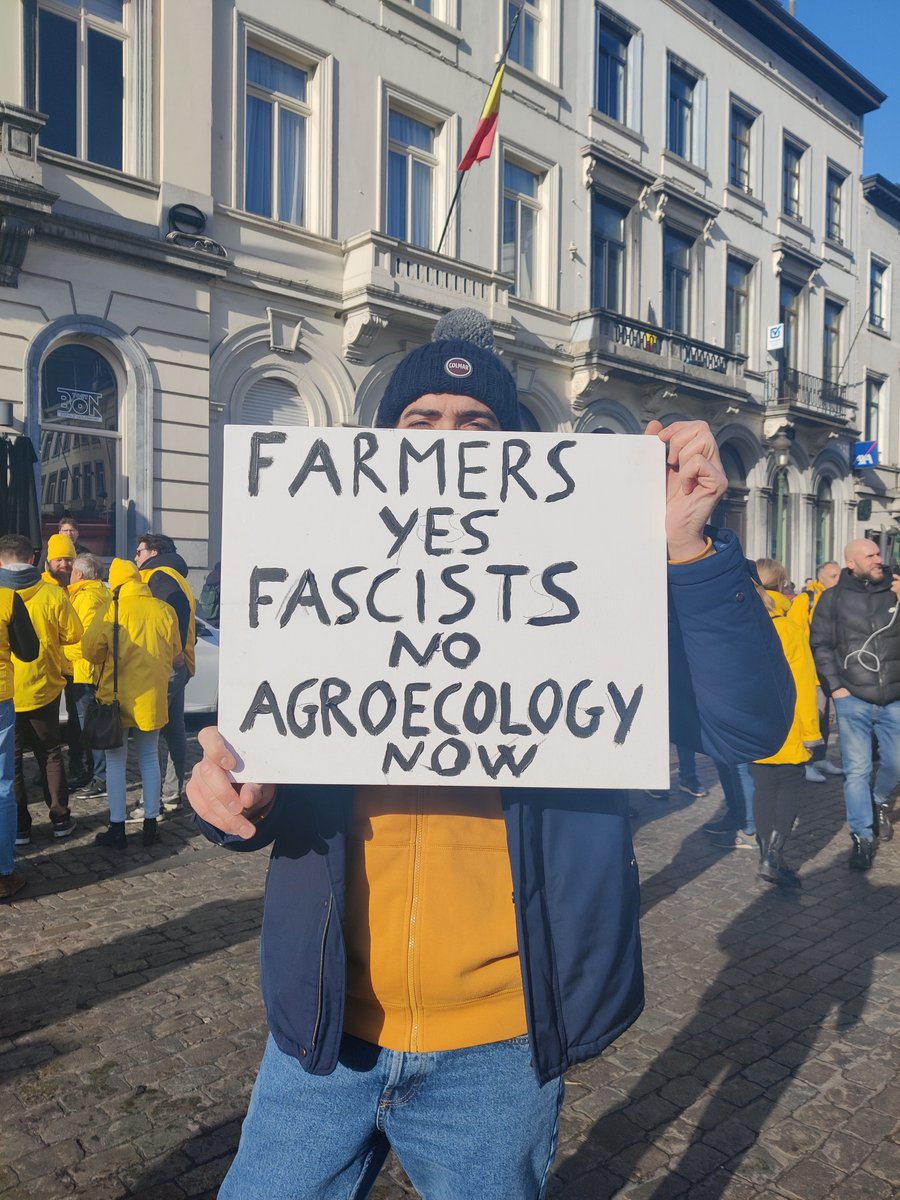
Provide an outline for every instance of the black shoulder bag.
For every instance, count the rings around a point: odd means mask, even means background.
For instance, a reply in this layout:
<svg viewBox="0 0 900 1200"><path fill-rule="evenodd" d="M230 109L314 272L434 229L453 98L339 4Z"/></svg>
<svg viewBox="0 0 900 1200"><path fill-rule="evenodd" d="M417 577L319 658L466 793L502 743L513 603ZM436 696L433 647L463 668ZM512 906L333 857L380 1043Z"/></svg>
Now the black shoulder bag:
<svg viewBox="0 0 900 1200"><path fill-rule="evenodd" d="M122 747L124 737L118 694L118 654L119 648L118 591L114 598L113 655L114 691L112 702L107 705L95 697L89 702L82 726L82 745L87 749L105 750Z"/></svg>

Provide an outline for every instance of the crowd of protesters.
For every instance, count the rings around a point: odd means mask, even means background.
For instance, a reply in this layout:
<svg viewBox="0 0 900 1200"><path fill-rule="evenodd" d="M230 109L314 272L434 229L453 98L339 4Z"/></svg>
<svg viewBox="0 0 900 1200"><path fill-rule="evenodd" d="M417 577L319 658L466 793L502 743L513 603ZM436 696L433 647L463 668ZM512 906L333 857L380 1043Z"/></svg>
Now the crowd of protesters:
<svg viewBox="0 0 900 1200"><path fill-rule="evenodd" d="M157 825L164 801L172 808L181 805L185 774L184 689L194 669L196 603L186 577L188 569L170 537L149 533L142 535L134 561L113 558L108 568L80 542L77 524L66 516L40 555L27 537L13 533L0 537L0 900L10 899L26 886L26 877L15 869L15 848L31 844L33 818L24 765L25 751L32 751L39 773L31 783L40 787L54 840L71 837L77 827L73 804L109 797L110 826L94 838L99 846L126 849L126 770L129 741L136 743L143 800L127 819L140 822L143 846L158 840ZM84 732L92 704L109 705L118 701L122 730L121 744L104 750L86 746ZM65 757L61 712L63 698L66 705Z"/></svg>

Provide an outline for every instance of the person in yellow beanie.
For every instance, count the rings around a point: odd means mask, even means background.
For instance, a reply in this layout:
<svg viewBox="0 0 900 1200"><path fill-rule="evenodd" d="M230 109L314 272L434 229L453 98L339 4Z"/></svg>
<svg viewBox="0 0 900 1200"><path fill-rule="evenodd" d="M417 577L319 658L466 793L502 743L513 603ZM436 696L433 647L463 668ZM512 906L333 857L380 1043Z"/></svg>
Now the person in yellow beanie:
<svg viewBox="0 0 900 1200"><path fill-rule="evenodd" d="M22 535L8 534L0 538L0 586L9 587L20 594L40 641L40 653L34 661L26 662L14 656L14 700L16 716L15 753L15 788L18 811L17 845L29 845L31 823L23 771L23 755L26 745L33 750L39 766L45 801L49 809L55 838L65 838L77 828L69 810L69 790L60 742L59 703L64 684L63 647L78 641L84 629L64 589L43 579L33 562L34 554L30 540Z"/></svg>
<svg viewBox="0 0 900 1200"><path fill-rule="evenodd" d="M83 658L99 666L96 688L99 702L110 703L114 695L114 623L118 615L118 697L126 736L121 747L106 750L107 786L110 811L109 829L96 835L97 844L121 850L126 848L126 770L128 746L127 730L134 728L144 798L143 845L151 845L158 839L157 820L160 809L160 765L158 755L159 730L166 724L168 681L174 667L182 662L182 648L177 619L171 607L154 597L132 561L113 559L109 573L110 598L103 610L98 612L81 640Z"/></svg>
<svg viewBox="0 0 900 1200"><path fill-rule="evenodd" d="M68 536L58 533L51 536L48 541L46 560L46 569L41 577L48 583L55 583L67 588L71 579L71 571L76 555L76 549L74 544Z"/></svg>
<svg viewBox="0 0 900 1200"><path fill-rule="evenodd" d="M64 659L62 665L65 679L64 696L67 717L66 740L68 747L68 777L71 788L81 788L87 781L88 764L90 757L83 749L81 735L81 726L71 664L68 659ZM41 577L46 583L58 585L67 589L70 585L73 566L77 553L75 543L68 535L61 532L53 535L47 540L46 567Z"/></svg>

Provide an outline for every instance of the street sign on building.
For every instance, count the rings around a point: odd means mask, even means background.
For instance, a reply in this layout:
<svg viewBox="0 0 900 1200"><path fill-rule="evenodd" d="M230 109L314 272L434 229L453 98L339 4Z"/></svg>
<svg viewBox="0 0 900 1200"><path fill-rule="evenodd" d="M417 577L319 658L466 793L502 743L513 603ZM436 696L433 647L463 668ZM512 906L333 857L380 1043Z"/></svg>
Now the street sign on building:
<svg viewBox="0 0 900 1200"><path fill-rule="evenodd" d="M784 349L784 324L781 323L767 327L767 350Z"/></svg>
<svg viewBox="0 0 900 1200"><path fill-rule="evenodd" d="M854 470L858 470L877 466L879 462L879 450L877 441L854 443L852 454L852 465Z"/></svg>

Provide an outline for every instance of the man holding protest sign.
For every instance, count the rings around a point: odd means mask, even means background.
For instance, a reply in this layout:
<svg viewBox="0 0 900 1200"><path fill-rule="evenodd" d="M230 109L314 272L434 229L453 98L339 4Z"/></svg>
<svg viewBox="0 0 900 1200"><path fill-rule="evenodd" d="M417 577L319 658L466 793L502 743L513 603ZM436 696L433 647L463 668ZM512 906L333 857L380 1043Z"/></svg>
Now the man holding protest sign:
<svg viewBox="0 0 900 1200"><path fill-rule="evenodd" d="M629 672L629 632L583 621L603 587L602 554L556 513L589 479L595 439L528 439L502 436L521 427L515 381L494 353L488 323L466 312L446 318L434 342L407 355L394 372L379 409L379 424L409 435L338 432L314 442L285 494L331 495L341 505L371 491L372 531L387 531L387 569L371 577L365 566L325 554L293 584L286 568L255 564L242 582L243 600L223 610L223 648L239 607L250 629L285 636L298 612L315 632L303 642L303 680L293 686L276 661L223 720L230 741L213 729L200 734L205 753L186 790L205 836L234 850L274 847L266 893L262 955L263 988L272 1032L222 1200L288 1195L321 1199L367 1195L391 1146L422 1194L472 1199L542 1197L555 1150L564 1070L600 1052L637 1018L643 1005L638 882L624 792L636 745L660 743L656 704L665 699L664 662L654 678ZM794 695L786 663L733 534L705 535L705 525L726 484L714 438L705 423L650 424L646 432L668 449L665 490L672 737L726 762L745 762L779 748L791 722ZM259 497L283 478L286 433L250 433L248 497ZM316 657L318 644L336 645L359 630L358 653L382 638L368 676L340 678ZM274 778L319 777L312 785L233 783L230 772L262 761L257 734L278 766ZM619 790L587 790L564 757L586 763L605 730L604 779ZM646 579L662 580L646 609L665 621L662 529L650 534ZM435 464L434 497L407 516L395 498L412 495L411 471ZM555 524L559 545L543 570L523 566L528 537L546 547ZM352 764L387 730L384 760L363 779ZM602 642L609 654L603 705L596 703L593 658ZM650 441L621 439L618 453L647 461ZM516 516L517 557L503 543L505 504ZM410 661L434 673L434 684L401 674ZM561 661L527 673L549 646ZM565 551L573 536L585 543L583 555ZM484 505L456 512L455 496ZM462 619L472 622L465 634L447 630ZM403 628L403 596L415 624ZM342 751L319 755L339 735ZM440 635L418 630L434 619ZM477 659L479 680L463 673ZM500 561L485 558L493 539Z"/></svg>

